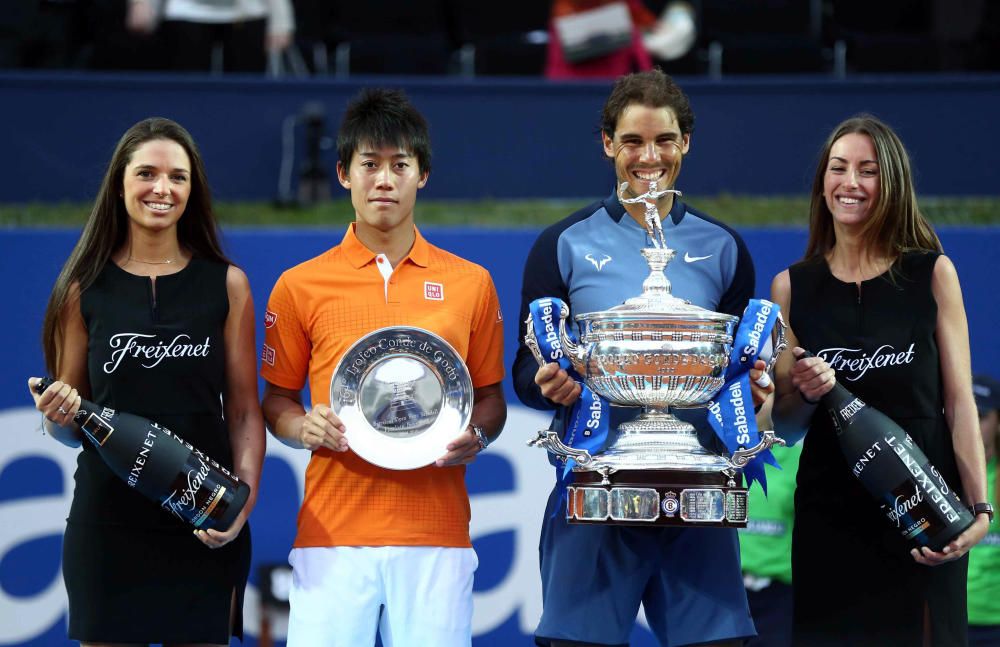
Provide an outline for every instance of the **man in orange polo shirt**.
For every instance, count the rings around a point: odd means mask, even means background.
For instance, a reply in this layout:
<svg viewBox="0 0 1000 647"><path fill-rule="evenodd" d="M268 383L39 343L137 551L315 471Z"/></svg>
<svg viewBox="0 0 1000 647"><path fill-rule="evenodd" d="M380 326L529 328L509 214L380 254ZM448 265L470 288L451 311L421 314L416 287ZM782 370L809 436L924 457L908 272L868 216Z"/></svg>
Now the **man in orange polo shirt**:
<svg viewBox="0 0 1000 647"><path fill-rule="evenodd" d="M312 451L295 543L288 560L293 568L288 646L373 646L377 629L385 645L471 645L472 579L478 562L469 535L470 506L464 482L465 466L499 434L507 414L502 389L502 320L493 281L485 269L429 244L414 226L413 212L417 191L427 183L431 154L426 122L401 91L364 90L349 104L338 134L338 180L349 191L357 215L338 246L283 273L272 291L266 316L261 374L267 382L262 406L270 429L283 443ZM332 373L344 352L358 339L379 328L398 325L425 328L445 339L466 362L474 387L472 422L447 445L447 452L432 465L412 470L390 470L370 464L350 450L351 432L331 410L328 396ZM307 413L300 394L308 376L312 408Z"/></svg>

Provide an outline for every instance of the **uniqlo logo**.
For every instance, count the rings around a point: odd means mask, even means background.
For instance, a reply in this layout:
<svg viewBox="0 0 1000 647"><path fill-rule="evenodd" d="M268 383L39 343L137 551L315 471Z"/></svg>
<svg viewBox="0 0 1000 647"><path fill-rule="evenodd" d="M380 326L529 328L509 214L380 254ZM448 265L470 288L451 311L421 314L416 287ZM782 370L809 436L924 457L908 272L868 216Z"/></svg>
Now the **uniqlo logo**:
<svg viewBox="0 0 1000 647"><path fill-rule="evenodd" d="M275 349L271 347L264 343L262 350L261 357L262 361L274 367L275 361Z"/></svg>
<svg viewBox="0 0 1000 647"><path fill-rule="evenodd" d="M425 282L424 286L425 290L425 299L443 301L444 298L443 293L443 285L439 283Z"/></svg>
<svg viewBox="0 0 1000 647"><path fill-rule="evenodd" d="M265 310L264 322L265 328L268 329L272 328L275 324L277 319L277 314L269 310Z"/></svg>

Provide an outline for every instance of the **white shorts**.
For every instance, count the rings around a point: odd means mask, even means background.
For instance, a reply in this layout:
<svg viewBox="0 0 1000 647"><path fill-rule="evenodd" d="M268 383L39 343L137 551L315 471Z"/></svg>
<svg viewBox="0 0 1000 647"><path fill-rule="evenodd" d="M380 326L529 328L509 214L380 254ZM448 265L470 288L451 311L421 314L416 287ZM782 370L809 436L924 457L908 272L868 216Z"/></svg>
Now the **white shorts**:
<svg viewBox="0 0 1000 647"><path fill-rule="evenodd" d="M380 631L383 647L470 647L471 636L473 575L479 563L474 549L416 546L388 546L384 547L319 547L295 548L290 552L289 562L293 569L287 647L362 647L375 644L376 629Z"/></svg>

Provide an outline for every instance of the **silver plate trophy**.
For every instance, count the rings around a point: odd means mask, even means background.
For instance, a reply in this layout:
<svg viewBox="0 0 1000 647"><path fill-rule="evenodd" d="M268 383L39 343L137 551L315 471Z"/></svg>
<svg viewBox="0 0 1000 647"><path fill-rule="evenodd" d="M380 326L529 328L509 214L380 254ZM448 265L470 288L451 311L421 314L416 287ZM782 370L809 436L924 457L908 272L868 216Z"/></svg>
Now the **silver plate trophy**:
<svg viewBox="0 0 1000 647"><path fill-rule="evenodd" d="M674 296L663 270L676 254L665 242L655 200L672 190L658 191L653 181L647 193L631 199L624 198L625 182L618 189L622 204L644 202L646 225L653 246L640 250L651 268L640 295L608 310L576 315L580 340L575 344L566 332L567 306L559 314L559 339L573 367L593 392L607 399L613 405L643 408L637 419L619 425L615 441L604 451L594 454L565 445L555 431L543 430L528 444L544 448L563 460L574 459L572 482L567 488L567 518L570 523L592 524L745 527L747 522L747 490L743 485L741 469L755 455L781 441L770 431L761 431L760 443L726 458L700 446L694 427L673 415L670 409L704 407L723 386L738 317L706 310ZM784 325L779 318L775 325L768 371L784 346ZM525 342L541 365L544 361L529 317Z"/></svg>
<svg viewBox="0 0 1000 647"><path fill-rule="evenodd" d="M330 406L344 423L350 448L368 462L385 468L403 470L426 466L446 454L446 445L460 435L471 419L473 391L470 375L462 359L449 343L432 332L420 328L398 326L379 329L362 337L346 351L334 371L330 387Z"/></svg>

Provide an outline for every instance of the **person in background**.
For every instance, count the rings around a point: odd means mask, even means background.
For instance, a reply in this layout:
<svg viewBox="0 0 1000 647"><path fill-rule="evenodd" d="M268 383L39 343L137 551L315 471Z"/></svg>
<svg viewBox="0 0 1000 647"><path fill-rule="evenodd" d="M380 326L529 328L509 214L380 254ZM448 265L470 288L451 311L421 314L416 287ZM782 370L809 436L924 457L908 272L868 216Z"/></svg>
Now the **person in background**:
<svg viewBox="0 0 1000 647"><path fill-rule="evenodd" d="M990 522L989 531L982 541L970 552L967 589L968 599L969 647L995 647L1000 645L1000 526L995 519ZM997 507L997 444L1000 431L1000 382L987 375L976 375L973 379L973 390L979 417L979 422L987 464L988 501Z"/></svg>
<svg viewBox="0 0 1000 647"><path fill-rule="evenodd" d="M269 54L279 54L291 45L294 32L294 10L290 0L128 0L126 23L129 31L137 35L147 35L159 29L166 52L166 67L178 71L216 71L213 57L218 45L221 52L221 68L223 72L263 73L267 70Z"/></svg>
<svg viewBox="0 0 1000 647"><path fill-rule="evenodd" d="M750 487L748 502L749 519L747 527L739 530L742 572L751 614L757 631L757 636L746 643L746 647L789 647L792 643L792 579L791 550L794 509L795 480L802 443L788 447L774 446L771 450L782 468L767 471L768 491L766 497L760 487Z"/></svg>
<svg viewBox="0 0 1000 647"><path fill-rule="evenodd" d="M682 58L691 50L697 39L696 11L691 2L683 0L671 0L665 4L658 18L643 34L643 42L648 52L658 61L667 62Z"/></svg>
<svg viewBox="0 0 1000 647"><path fill-rule="evenodd" d="M87 52L86 63L89 68L103 70L155 71L164 69L169 64L158 29L158 8L153 0L89 0L86 4L86 23L84 28L91 41Z"/></svg>
<svg viewBox="0 0 1000 647"><path fill-rule="evenodd" d="M471 643L473 573L479 564L469 536L470 506L465 484L466 466L499 435L507 415L503 391L503 330L498 298L488 271L428 243L413 224L417 191L426 185L432 162L427 122L401 91L366 89L349 102L338 135L338 179L351 196L356 216L339 245L283 273L272 291L267 310L261 374L266 381L263 409L273 435L286 444L311 451L295 543L288 559L293 568L288 637L289 647L362 647L374 645L377 631L385 643L405 646L468 647ZM471 423L456 434L436 463L410 470L394 470L376 466L350 450L352 434L330 406L329 391L333 372L344 353L361 337L387 326L417 326L441 336L457 351L468 368L473 385ZM307 413L300 394L308 379L313 406Z"/></svg>
<svg viewBox="0 0 1000 647"><path fill-rule="evenodd" d="M986 535L988 511L976 514L974 523L941 551L910 549L848 466L821 398L840 380L850 391L900 424L966 504L985 507L986 487L982 444L977 428L972 390L967 320L956 270L917 205L909 158L901 141L890 127L871 115L858 115L837 125L824 144L811 190L809 237L804 259L775 276L771 296L786 316L789 351L780 355L775 368L776 391L772 415L776 432L789 443L805 437L797 479L792 552L795 644L811 647L853 645L960 645L966 642L966 552ZM799 357L805 348L816 357Z"/></svg>
<svg viewBox="0 0 1000 647"><path fill-rule="evenodd" d="M80 446L83 434L73 421L82 397L103 406L149 418L165 426L247 482L252 492L243 510L228 530L195 530L130 487L107 466L89 441L79 453L74 492L63 542L63 573L69 600L68 637L85 645L120 643L206 644L229 645L231 635L242 638L243 597L250 565L250 534L247 519L256 501L265 445L264 425L257 397L256 358L252 296L246 276L221 251L203 161L189 133L174 121L150 117L132 126L118 142L89 218L51 293L41 334L47 369L57 380L40 395L32 393L47 432L66 445Z"/></svg>
<svg viewBox="0 0 1000 647"><path fill-rule="evenodd" d="M631 72L649 70L654 66L643 42L643 31L656 24L656 17L638 0L555 0L552 5L545 71L545 76L550 79L614 78ZM608 38L608 30L615 32L616 38Z"/></svg>

